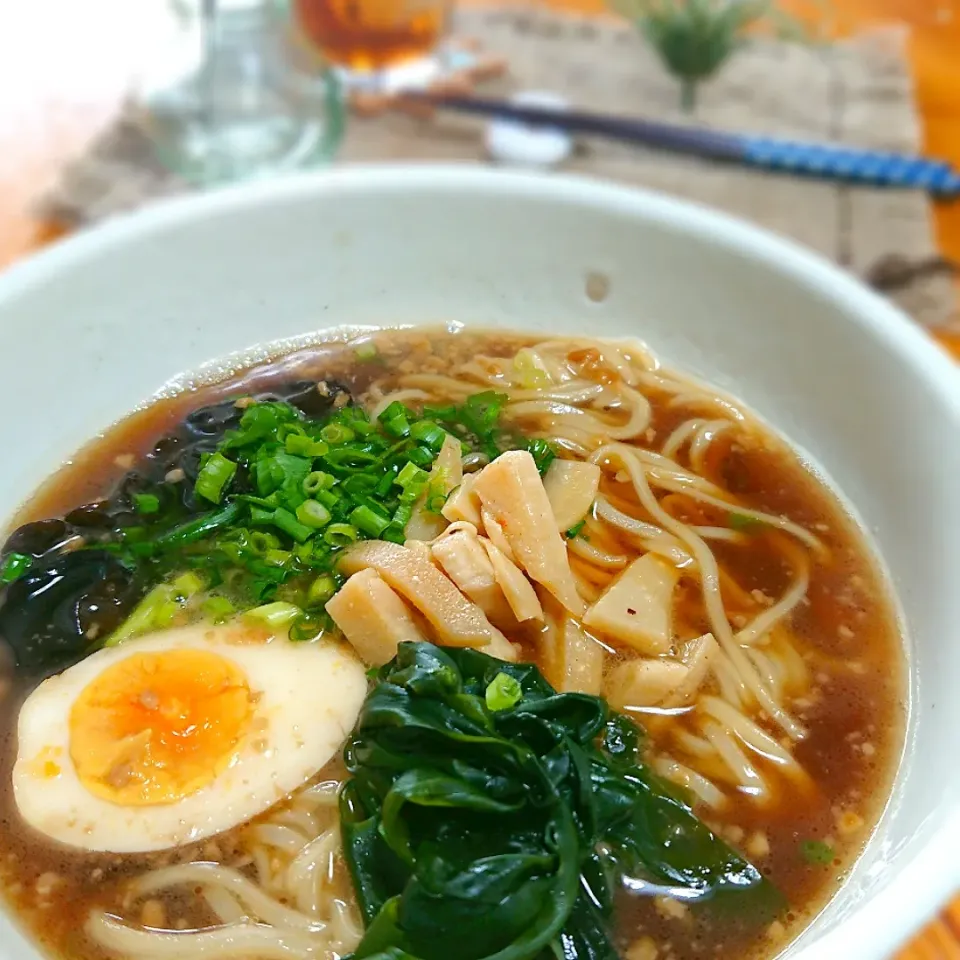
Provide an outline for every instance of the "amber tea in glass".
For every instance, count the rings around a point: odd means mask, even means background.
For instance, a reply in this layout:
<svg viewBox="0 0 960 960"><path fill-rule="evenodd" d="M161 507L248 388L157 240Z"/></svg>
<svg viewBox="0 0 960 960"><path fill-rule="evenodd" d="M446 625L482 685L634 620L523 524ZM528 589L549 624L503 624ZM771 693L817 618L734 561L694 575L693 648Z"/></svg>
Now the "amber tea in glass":
<svg viewBox="0 0 960 960"><path fill-rule="evenodd" d="M319 49L329 62L354 74L375 74L431 57L444 32L450 0L293 0L299 26L309 41Z"/></svg>

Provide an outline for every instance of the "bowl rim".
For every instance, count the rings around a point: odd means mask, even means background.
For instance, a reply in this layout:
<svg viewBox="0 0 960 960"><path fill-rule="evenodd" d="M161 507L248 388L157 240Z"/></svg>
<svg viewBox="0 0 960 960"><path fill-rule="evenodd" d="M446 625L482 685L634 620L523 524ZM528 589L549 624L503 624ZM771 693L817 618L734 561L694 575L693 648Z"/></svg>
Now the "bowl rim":
<svg viewBox="0 0 960 960"><path fill-rule="evenodd" d="M64 268L102 254L134 238L154 235L229 212L249 211L281 201L320 195L379 192L401 194L419 190L444 194L471 190L518 196L530 196L633 213L745 254L772 269L810 286L816 286L852 315L851 319L924 371L953 412L960 413L960 366L897 307L820 254L780 235L716 208L649 189L578 174L517 171L466 163L366 163L297 173L162 199L147 207L123 213L62 238L0 271L0 303Z"/></svg>
<svg viewBox="0 0 960 960"><path fill-rule="evenodd" d="M510 171L473 164L425 164L361 164L288 175L279 179L230 186L158 202L61 240L0 272L0 324L5 302L56 278L59 273L105 255L131 241L160 236L229 214L250 214L276 203L378 193L385 197L421 193L435 196L469 191L575 205L642 220L718 245L802 286L815 288L838 306L849 322L883 345L927 380L937 399L960 427L960 370L946 352L902 312L821 255L762 228L715 209L650 190L579 175ZM927 919L933 916L960 887L960 803L954 792L941 830L920 840L898 873L882 890L870 893L830 930L792 954L798 960L861 955L869 943L871 957L893 950Z"/></svg>

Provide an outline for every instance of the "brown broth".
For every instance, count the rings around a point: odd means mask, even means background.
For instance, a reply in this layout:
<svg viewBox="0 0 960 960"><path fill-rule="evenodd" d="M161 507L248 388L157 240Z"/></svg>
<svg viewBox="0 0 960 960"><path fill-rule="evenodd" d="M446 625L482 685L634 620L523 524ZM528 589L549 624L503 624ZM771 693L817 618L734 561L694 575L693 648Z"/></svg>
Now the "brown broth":
<svg viewBox="0 0 960 960"><path fill-rule="evenodd" d="M901 639L887 589L863 538L831 492L776 438L757 426L735 440L716 440L710 452L708 478L755 508L785 516L816 532L829 549L831 561L813 565L808 600L792 614L789 625L800 643L814 688L797 714L810 733L796 748L796 756L812 777L812 790L781 793L772 809L760 809L748 797L736 796L723 816L697 811L719 832L754 861L787 897L790 914L768 928L699 914L627 894L620 898L617 928L622 955L629 960L770 957L797 934L836 889L863 848L884 805L901 750L906 710ZM136 412L83 449L17 514L16 523L58 515L107 493L129 467L191 410L224 396L269 389L272 384L305 377L337 379L358 396L376 380L389 387L398 372L445 372L476 355L509 356L534 337L499 334L456 334L423 330L377 334L378 355L374 362L358 362L354 346L328 345L305 350L224 381L181 393ZM81 853L53 843L26 828L18 818L10 785L18 707L30 690L16 681L0 705L0 868L4 895L32 935L59 957L90 960L103 954L79 933L91 906L120 909L124 883L153 865L197 857L231 860L240 829L188 849L145 857ZM790 579L772 532L758 531L750 550L715 543L715 554L750 598L727 598L729 609L756 613L766 596L780 595ZM680 585L677 621L690 637L709 629L698 592ZM665 397L651 396L655 419L646 440L655 449L689 413L666 406ZM829 841L837 855L828 865L810 864L803 854L804 841ZM695 522L724 522L723 518L677 497L670 503L677 516L700 510ZM664 746L662 730L687 718L646 717L656 751ZM189 925L209 920L194 904L171 905ZM623 485L604 479L604 491L620 496ZM646 954L643 937L653 938L659 952Z"/></svg>

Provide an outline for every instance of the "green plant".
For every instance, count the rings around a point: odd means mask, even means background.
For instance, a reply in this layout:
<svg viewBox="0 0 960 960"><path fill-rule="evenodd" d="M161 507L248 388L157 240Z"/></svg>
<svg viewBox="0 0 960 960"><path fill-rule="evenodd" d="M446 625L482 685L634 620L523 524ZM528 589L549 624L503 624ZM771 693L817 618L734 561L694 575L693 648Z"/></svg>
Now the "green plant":
<svg viewBox="0 0 960 960"><path fill-rule="evenodd" d="M610 0L617 11L634 22L656 52L667 70L680 81L681 89L681 106L689 112L695 105L699 84L713 76L733 53L742 47L753 33L767 32L789 40L808 39L808 32L797 20L784 12L771 0Z"/></svg>

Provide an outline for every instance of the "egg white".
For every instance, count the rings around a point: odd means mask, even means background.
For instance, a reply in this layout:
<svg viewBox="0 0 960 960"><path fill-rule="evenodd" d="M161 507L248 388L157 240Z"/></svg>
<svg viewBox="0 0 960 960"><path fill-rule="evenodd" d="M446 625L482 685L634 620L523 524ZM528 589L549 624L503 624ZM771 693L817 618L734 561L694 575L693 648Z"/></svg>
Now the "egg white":
<svg viewBox="0 0 960 960"><path fill-rule="evenodd" d="M18 719L18 753L13 772L14 797L21 815L32 827L54 839L78 848L121 853L156 851L203 839L248 821L303 784L330 760L354 725L366 693L365 672L359 661L338 645L324 642L296 644L283 637L251 643L250 630L229 625L221 627L197 626L169 630L97 652L66 671L41 683L25 700ZM209 784L181 800L165 804L125 807L94 796L82 785L70 757L69 722L71 708L83 689L103 671L133 654L174 650L181 648L209 651L235 663L244 674L252 694L259 694L251 717L253 732L242 740L230 765ZM54 756L61 772L53 776L45 775L37 758Z"/></svg>

